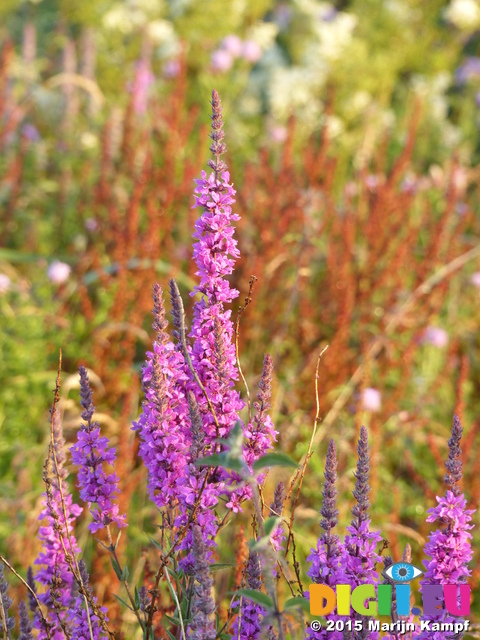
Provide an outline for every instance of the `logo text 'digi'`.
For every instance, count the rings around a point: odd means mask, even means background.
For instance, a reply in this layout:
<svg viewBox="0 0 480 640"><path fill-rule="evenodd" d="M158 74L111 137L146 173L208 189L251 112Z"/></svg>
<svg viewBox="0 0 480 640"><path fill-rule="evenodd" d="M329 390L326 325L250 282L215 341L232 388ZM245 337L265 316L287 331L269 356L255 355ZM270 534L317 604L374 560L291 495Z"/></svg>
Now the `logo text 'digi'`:
<svg viewBox="0 0 480 640"><path fill-rule="evenodd" d="M367 584L357 586L352 593L350 585L342 584L335 586L336 591L327 585L319 584L311 584L309 588L310 600L310 613L315 616L325 616L333 612L336 606L336 613L340 616L351 616L351 608L357 613L364 616L391 615L392 601L392 585L388 584L377 585ZM470 586L465 584L426 585L422 584L423 616L438 617L444 608L453 616L467 616L470 612ZM410 600L411 592L409 584L395 584L396 609L398 616L410 616ZM413 609L411 613L418 614L422 613L417 609Z"/></svg>

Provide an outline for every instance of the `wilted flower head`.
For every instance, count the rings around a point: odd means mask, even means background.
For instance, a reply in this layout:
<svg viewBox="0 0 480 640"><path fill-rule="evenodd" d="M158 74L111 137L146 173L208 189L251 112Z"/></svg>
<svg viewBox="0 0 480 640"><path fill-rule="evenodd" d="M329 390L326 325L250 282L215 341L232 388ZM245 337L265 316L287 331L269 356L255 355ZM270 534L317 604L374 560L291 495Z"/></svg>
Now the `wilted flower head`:
<svg viewBox="0 0 480 640"><path fill-rule="evenodd" d="M54 260L49 266L47 270L47 276L51 282L57 284L61 284L67 281L69 277L71 271L71 267L67 264L57 260Z"/></svg>
<svg viewBox="0 0 480 640"><path fill-rule="evenodd" d="M361 404L363 409L367 411L376 412L380 411L381 407L381 395L380 391L374 388L364 388L361 394Z"/></svg>

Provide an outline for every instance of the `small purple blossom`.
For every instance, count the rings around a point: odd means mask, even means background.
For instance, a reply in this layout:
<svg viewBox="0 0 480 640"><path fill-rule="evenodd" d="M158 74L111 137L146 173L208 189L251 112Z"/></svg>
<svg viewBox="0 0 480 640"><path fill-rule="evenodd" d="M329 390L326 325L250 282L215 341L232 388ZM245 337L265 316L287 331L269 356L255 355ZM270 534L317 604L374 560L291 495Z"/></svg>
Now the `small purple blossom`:
<svg viewBox="0 0 480 640"><path fill-rule="evenodd" d="M480 272L476 272L471 276L470 281L476 288L480 288Z"/></svg>
<svg viewBox="0 0 480 640"><path fill-rule="evenodd" d="M456 69L455 74L455 80L457 84L462 85L466 83L473 78L480 77L480 58L478 57L471 56L466 58L464 62Z"/></svg>
<svg viewBox="0 0 480 640"><path fill-rule="evenodd" d="M127 526L125 522L125 515L119 515L119 506L114 502L118 489L118 477L114 474L106 474L103 468L104 463L113 467L116 457L115 449L109 447L108 438L100 436L100 425L96 422L92 422L95 409L89 384L87 370L83 367L79 367L81 404L83 408L82 419L87 423L81 425L77 435L77 443L70 448L73 463L80 467L78 474L78 483L81 498L89 504L90 511L93 517L93 522L89 524L89 528L93 533L105 527L114 522L120 527ZM91 508L92 502L96 507Z"/></svg>
<svg viewBox="0 0 480 640"><path fill-rule="evenodd" d="M447 332L443 328L431 326L426 328L423 334L421 339L422 343L431 345L438 348L444 348L448 343L449 337Z"/></svg>
<svg viewBox="0 0 480 640"><path fill-rule="evenodd" d="M97 230L99 226L98 221L94 218L89 217L85 221L85 227L87 231L93 232Z"/></svg>
<svg viewBox="0 0 480 640"><path fill-rule="evenodd" d="M283 143L287 139L288 133L287 128L283 126L279 125L274 125L269 128L269 136L272 141L277 144Z"/></svg>
<svg viewBox="0 0 480 640"><path fill-rule="evenodd" d="M380 411L381 407L381 395L380 391L374 388L364 388L361 394L361 405L363 409L367 411L376 412Z"/></svg>
<svg viewBox="0 0 480 640"><path fill-rule="evenodd" d="M179 74L181 69L181 62L177 59L171 59L166 61L163 65L163 76L168 79L176 78Z"/></svg>
<svg viewBox="0 0 480 640"><path fill-rule="evenodd" d="M55 260L49 266L47 270L47 276L50 281L56 284L61 284L67 281L70 275L71 271L71 267L67 264L61 261Z"/></svg>
<svg viewBox="0 0 480 640"><path fill-rule="evenodd" d="M256 63L261 58L262 54L262 50L260 45L256 42L252 40L248 40L243 43L241 56L247 61L251 63Z"/></svg>
<svg viewBox="0 0 480 640"><path fill-rule="evenodd" d="M230 34L223 39L221 44L221 48L229 53L232 57L236 58L240 56L242 53L243 42L242 42L241 38L234 34Z"/></svg>
<svg viewBox="0 0 480 640"><path fill-rule="evenodd" d="M211 62L212 70L216 72L223 73L227 71L232 67L233 63L233 58L232 54L228 51L224 49L218 49L213 51L211 57Z"/></svg>
<svg viewBox="0 0 480 640"><path fill-rule="evenodd" d="M215 610L215 604L212 598L211 591L213 580L210 574L207 552L201 528L198 524L193 527L193 545L194 571L193 573L195 581L194 586L194 592L191 615L192 621L189 626L188 633L188 638L192 640L215 640L217 635L213 618Z"/></svg>
<svg viewBox="0 0 480 640"><path fill-rule="evenodd" d="M38 142L41 138L38 131L34 125L30 123L25 123L22 128L21 132L24 137L31 142Z"/></svg>

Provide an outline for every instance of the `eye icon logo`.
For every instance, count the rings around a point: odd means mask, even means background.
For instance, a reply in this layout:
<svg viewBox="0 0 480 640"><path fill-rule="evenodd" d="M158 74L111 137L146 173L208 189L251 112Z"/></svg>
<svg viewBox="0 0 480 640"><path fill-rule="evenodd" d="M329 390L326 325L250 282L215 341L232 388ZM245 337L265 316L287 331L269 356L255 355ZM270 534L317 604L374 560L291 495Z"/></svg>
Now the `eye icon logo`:
<svg viewBox="0 0 480 640"><path fill-rule="evenodd" d="M425 573L420 569L414 565L407 563L403 562L399 562L392 565L385 571L385 575L391 579L398 583L407 583Z"/></svg>

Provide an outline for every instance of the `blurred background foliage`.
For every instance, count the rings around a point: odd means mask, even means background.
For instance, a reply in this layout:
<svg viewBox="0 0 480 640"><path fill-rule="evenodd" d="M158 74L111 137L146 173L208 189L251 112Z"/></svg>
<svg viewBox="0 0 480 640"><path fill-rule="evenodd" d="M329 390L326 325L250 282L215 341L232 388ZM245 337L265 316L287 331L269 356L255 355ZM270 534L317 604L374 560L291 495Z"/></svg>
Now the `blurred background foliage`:
<svg viewBox="0 0 480 640"><path fill-rule="evenodd" d="M480 489L479 315L480 277L479 227L480 7L478 0L363 0L359 1L185 0L84 0L3 0L0 6L0 544L19 565L36 557L35 535L42 491L41 467L48 437L48 410L61 346L64 357L62 408L68 443L79 423L77 367L84 363L90 370L101 423L118 448L123 508L131 507L128 552L139 576L143 568L138 554L155 519L145 500L145 480L130 427L141 407L140 370L152 337L150 309L152 284L177 277L187 304L195 278L191 257L193 182L208 158L209 98L214 86L223 99L229 167L238 193L238 240L242 256L232 280L244 299L251 273L259 279L240 328L241 360L252 391L258 379L265 350L273 354L277 374L272 418L279 432L279 445L299 460L306 450L315 411L314 374L318 351L330 344L319 369L321 425L296 518L300 558L303 562L317 535L326 441L334 436L340 455L341 526L348 524L355 442L360 424L368 425L372 441L373 521L384 533L397 560L409 541L417 564L428 532L426 513L440 491L453 411L460 413L465 429L465 491L471 507L476 508ZM88 542L86 528L81 540L108 601L112 588L101 551Z"/></svg>

